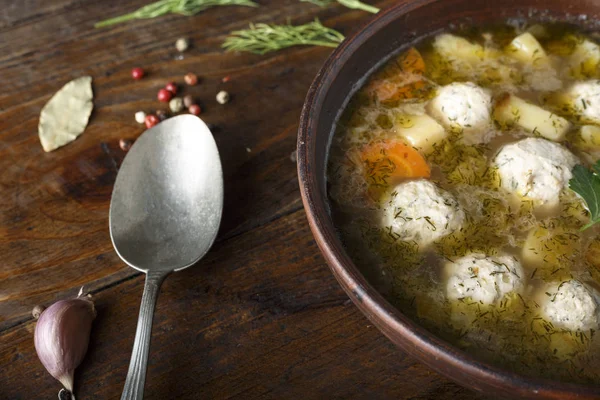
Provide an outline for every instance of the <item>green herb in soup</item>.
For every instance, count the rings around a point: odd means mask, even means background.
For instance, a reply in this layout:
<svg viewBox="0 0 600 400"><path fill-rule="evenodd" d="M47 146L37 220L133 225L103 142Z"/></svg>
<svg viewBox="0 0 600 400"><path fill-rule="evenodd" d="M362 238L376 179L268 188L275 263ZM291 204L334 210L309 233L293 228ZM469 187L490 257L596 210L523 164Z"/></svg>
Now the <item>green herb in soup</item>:
<svg viewBox="0 0 600 400"><path fill-rule="evenodd" d="M349 253L370 281L394 304L434 332L477 357L525 374L575 382L600 383L600 262L600 229L594 224L599 217L595 199L600 197L598 176L587 170L600 159L600 47L592 37L571 26L560 24L538 24L516 27L509 24L486 29L471 27L430 37L390 59L353 97L338 123L331 150L328 169L329 196L340 235Z"/></svg>

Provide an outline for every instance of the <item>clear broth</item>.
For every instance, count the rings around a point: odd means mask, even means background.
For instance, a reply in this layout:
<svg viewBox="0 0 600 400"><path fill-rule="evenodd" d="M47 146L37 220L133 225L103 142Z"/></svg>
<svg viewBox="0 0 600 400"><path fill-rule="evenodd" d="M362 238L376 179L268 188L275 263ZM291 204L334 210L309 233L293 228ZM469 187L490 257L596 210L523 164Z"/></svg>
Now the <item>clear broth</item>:
<svg viewBox="0 0 600 400"><path fill-rule="evenodd" d="M576 80L600 78L598 65L574 67L566 61L577 43L585 38L595 42L594 34L585 34L576 27L562 24L503 24L489 28L466 27L450 32L488 48L503 51L513 38L524 31L532 31L552 59L553 71L531 70L507 56L466 72L454 65L448 65L432 46L433 37L425 38L415 45L425 61L426 84L404 98L381 101L373 93L373 84L386 78L400 61L396 56L381 67L353 97L340 119L333 139L328 166L328 190L334 221L347 251L370 282L394 305L436 334L479 358L527 375L584 383L600 383L600 336L593 331L572 331L556 328L539 316L538 305L532 296L545 282L575 278L592 286L600 286L600 262L594 263L590 251L598 242L600 229L579 230L590 219L580 199L569 190L562 192L560 207L545 211L533 210L530 202L520 200L498 188L488 170L490 162L501 146L525 137L520 131L508 129L484 145L469 146L462 144L454 131L446 141L423 155L432 169L431 179L459 200L470 218L461 233L440 239L432 249L420 252L413 244L397 240L379 225L381 208L368 197L368 184L361 166L352 155L368 144L384 138L397 137L392 121L398 113L424 114L424 105L434 95L436 87L459 81L470 81L493 91L494 97L507 92L542 105L560 82L561 88ZM494 254L500 251L519 257L529 229L541 226L560 229L564 236L549 236L548 245L558 247L556 258L542 268L523 265L528 278L524 295L507 296L498 306L487 306L471 301L451 302L446 299L441 269L446 259L476 252ZM578 136L580 123L574 115L563 115L575 125L561 143L587 164L594 162L596 157L583 147ZM507 66L508 75L498 72L497 63Z"/></svg>

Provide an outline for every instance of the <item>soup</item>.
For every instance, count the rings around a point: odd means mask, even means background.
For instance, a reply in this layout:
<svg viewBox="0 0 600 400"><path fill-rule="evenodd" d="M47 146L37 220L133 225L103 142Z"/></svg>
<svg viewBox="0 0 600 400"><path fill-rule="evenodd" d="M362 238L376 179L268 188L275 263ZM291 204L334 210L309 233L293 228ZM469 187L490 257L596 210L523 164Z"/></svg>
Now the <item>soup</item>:
<svg viewBox="0 0 600 400"><path fill-rule="evenodd" d="M338 122L330 151L327 176L332 215L347 251L364 274L388 300L425 327L476 357L528 375L584 383L600 383L600 264L600 229L595 225L582 230L591 220L584 200L569 187L575 165L592 166L600 156L600 50L593 33L585 33L572 25L508 23L488 28L464 27L426 38L387 61L352 98Z"/></svg>

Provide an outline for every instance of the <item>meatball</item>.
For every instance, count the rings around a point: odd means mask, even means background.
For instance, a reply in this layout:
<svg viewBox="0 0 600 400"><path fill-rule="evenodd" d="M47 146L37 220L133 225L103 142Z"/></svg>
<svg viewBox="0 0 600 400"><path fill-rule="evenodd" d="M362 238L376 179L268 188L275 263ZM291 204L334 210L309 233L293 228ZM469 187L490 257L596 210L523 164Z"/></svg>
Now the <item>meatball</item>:
<svg viewBox="0 0 600 400"><path fill-rule="evenodd" d="M580 282L576 280L569 280L569 281L549 283L539 295L539 299L542 313L545 318L549 320L556 326L571 330L580 330L597 329L598 325L598 304L591 290Z"/></svg>
<svg viewBox="0 0 600 400"><path fill-rule="evenodd" d="M600 81L596 80L592 80L588 81L578 82L569 87L568 94L573 104L573 106L576 112L584 118L587 122L600 123Z"/></svg>
<svg viewBox="0 0 600 400"><path fill-rule="evenodd" d="M524 273L521 265L516 258L508 255L487 256L481 253L473 253L457 260L446 263L444 269L447 279L446 294L449 299L455 300L469 297L474 301L486 304L494 304L511 292L521 292L524 285Z"/></svg>
<svg viewBox="0 0 600 400"><path fill-rule="evenodd" d="M580 161L571 152L559 144L540 138L528 138L511 144L505 145L497 155L494 161L501 179L501 186L508 191L532 200L538 205L554 205L558 204L561 191L565 188L572 176L571 170Z"/></svg>
<svg viewBox="0 0 600 400"><path fill-rule="evenodd" d="M491 113L492 105L490 92L470 82L464 83L454 83L440 88L435 98L432 99L427 108L429 113L444 126L449 129L458 130L463 133L463 141L468 144L474 144L488 142L495 134L491 124Z"/></svg>
<svg viewBox="0 0 600 400"><path fill-rule="evenodd" d="M389 228L404 241L414 241L422 248L426 247L445 236L452 233L460 228L465 219L464 211L455 198L449 193L443 190L430 181L423 179L401 183L395 187L390 199L383 207L382 225Z"/></svg>

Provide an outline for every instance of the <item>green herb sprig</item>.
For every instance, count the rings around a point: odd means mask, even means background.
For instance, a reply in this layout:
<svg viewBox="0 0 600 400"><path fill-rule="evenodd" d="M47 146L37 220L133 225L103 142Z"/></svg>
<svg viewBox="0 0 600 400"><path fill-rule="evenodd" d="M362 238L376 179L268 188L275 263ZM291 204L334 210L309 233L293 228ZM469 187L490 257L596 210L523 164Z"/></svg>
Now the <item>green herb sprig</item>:
<svg viewBox="0 0 600 400"><path fill-rule="evenodd" d="M248 52L256 54L263 54L298 45L310 45L332 47L337 47L344 39L344 35L333 29L323 26L317 18L315 21L302 25L294 26L290 24L282 25L273 25L261 23L255 24L250 24L249 29L236 31L232 32L225 41L222 46L227 51L237 51Z"/></svg>
<svg viewBox="0 0 600 400"><path fill-rule="evenodd" d="M136 19L149 19L154 18L171 13L175 13L188 16L193 15L212 7L217 6L231 6L235 5L253 7L258 7L258 4L250 0L160 0L140 8L134 12L105 20L95 24L96 28L104 27L123 22Z"/></svg>
<svg viewBox="0 0 600 400"><path fill-rule="evenodd" d="M358 0L300 0L303 2L307 2L323 7L325 7L335 2L339 3L348 8L353 9L357 9L369 12L374 14L379 12L380 10L379 8L366 4Z"/></svg>
<svg viewBox="0 0 600 400"><path fill-rule="evenodd" d="M585 202L588 210L590 213L590 222L580 229L584 230L592 226L600 221L600 159L592 168L592 170L580 165L576 165L572 170L573 177L569 182L569 188L581 196Z"/></svg>

